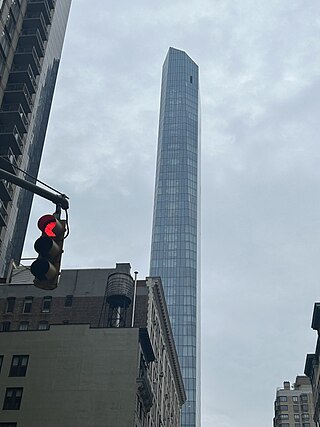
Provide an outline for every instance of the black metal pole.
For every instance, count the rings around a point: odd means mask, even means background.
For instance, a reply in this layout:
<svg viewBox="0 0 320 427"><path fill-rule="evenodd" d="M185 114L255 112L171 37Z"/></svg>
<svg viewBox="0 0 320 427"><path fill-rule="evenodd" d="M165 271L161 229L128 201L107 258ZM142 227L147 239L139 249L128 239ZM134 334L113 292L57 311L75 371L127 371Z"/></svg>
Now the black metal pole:
<svg viewBox="0 0 320 427"><path fill-rule="evenodd" d="M55 194L36 185L6 171L0 168L0 179L4 179L16 185L42 197L52 202L57 205L60 205L62 209L69 209L69 203L65 195L61 195Z"/></svg>

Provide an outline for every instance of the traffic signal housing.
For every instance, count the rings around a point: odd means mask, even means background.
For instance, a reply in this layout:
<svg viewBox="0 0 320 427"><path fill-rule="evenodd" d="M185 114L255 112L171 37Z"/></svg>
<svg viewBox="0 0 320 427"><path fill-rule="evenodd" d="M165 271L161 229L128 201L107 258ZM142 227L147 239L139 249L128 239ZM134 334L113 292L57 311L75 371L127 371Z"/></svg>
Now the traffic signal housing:
<svg viewBox="0 0 320 427"><path fill-rule="evenodd" d="M51 290L57 287L60 271L61 259L63 251L63 247L66 224L66 221L56 218L55 215L48 214L41 217L38 221L38 227L42 233L41 237L37 239L34 245L35 250L39 254L37 259L32 264L30 270L35 277L34 281L34 285L39 288L46 290Z"/></svg>

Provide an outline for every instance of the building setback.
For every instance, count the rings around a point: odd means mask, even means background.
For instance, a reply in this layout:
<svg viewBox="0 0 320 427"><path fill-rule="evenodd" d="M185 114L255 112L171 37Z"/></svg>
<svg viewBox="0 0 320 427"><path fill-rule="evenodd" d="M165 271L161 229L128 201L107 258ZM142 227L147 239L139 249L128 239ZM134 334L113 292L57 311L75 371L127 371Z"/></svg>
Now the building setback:
<svg viewBox="0 0 320 427"><path fill-rule="evenodd" d="M278 388L276 392L276 398L274 404L274 409L275 413L273 421L273 427L315 427L315 424L313 420L314 410L311 385L307 376L297 376L295 383L291 385L289 381L285 381L283 384L283 388Z"/></svg>
<svg viewBox="0 0 320 427"><path fill-rule="evenodd" d="M305 373L309 378L311 382L312 388L314 407L314 421L318 427L320 423L320 372L319 368L320 346L320 303L318 302L314 304L313 318L312 319L311 328L317 332L317 342L315 352L311 354L307 354L305 365Z"/></svg>
<svg viewBox="0 0 320 427"><path fill-rule="evenodd" d="M32 176L37 177L40 163L51 105L61 54L71 0L0 0L0 167L11 173L24 177L17 169L17 166ZM17 187L8 182L0 180L0 276L6 276L11 260L19 263L20 260L32 203L33 194Z"/></svg>
<svg viewBox="0 0 320 427"><path fill-rule="evenodd" d="M199 238L199 203L200 199L199 180L200 167L199 163L200 149L199 84L199 68L186 53L178 49L170 48L163 66L160 109L156 176L150 266L150 276L161 276L186 390L187 400L182 413L182 427L200 426L200 303L199 259L200 255Z"/></svg>
<svg viewBox="0 0 320 427"><path fill-rule="evenodd" d="M134 281L130 274L130 264L118 264L112 269L63 270L58 288L53 291L43 291L33 286L31 273L23 268L14 270L11 283L0 285L0 416L0 423L7 423L11 427L57 427L131 427L179 427L181 407L186 398L160 278L150 278ZM134 298L134 283L137 290Z"/></svg>

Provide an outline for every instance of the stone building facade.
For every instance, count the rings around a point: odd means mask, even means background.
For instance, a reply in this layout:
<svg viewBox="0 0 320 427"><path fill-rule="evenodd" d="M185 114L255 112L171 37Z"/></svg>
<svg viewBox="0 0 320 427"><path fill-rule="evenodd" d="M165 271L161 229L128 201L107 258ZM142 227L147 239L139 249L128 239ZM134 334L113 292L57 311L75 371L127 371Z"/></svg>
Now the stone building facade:
<svg viewBox="0 0 320 427"><path fill-rule="evenodd" d="M0 372L0 425L27 427L53 426L72 427L138 427L179 426L181 408L186 399L182 378L160 278L148 278L144 280L135 280L130 276L130 264L117 264L115 269L63 270L58 288L49 292L33 287L30 272L26 269L20 268L14 271L11 282L0 286L0 361L2 365ZM123 280L132 285L132 297L129 304L119 304L119 299L110 290L111 281L115 282ZM16 365L19 375L10 374Z"/></svg>
<svg viewBox="0 0 320 427"><path fill-rule="evenodd" d="M274 404L274 409L275 413L273 421L273 427L316 427L313 419L314 413L314 409L311 385L307 376L297 376L295 382L291 385L289 381L284 381L283 387L277 389L276 394L276 398Z"/></svg>

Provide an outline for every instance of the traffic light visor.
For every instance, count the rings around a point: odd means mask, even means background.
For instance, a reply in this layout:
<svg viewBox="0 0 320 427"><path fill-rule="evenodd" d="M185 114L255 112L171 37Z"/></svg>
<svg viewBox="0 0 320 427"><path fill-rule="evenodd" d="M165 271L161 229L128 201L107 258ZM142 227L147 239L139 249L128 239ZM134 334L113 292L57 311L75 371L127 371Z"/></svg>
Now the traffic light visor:
<svg viewBox="0 0 320 427"><path fill-rule="evenodd" d="M43 233L48 236L54 238L58 236L63 232L64 228L59 220L55 218L55 216L51 214L49 214L42 216L38 221L38 227L42 232Z"/></svg>

